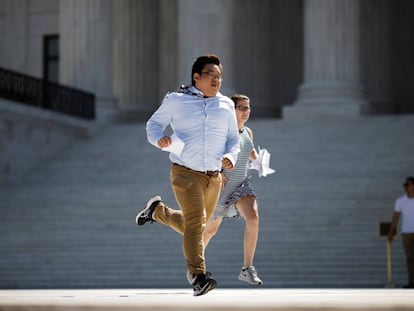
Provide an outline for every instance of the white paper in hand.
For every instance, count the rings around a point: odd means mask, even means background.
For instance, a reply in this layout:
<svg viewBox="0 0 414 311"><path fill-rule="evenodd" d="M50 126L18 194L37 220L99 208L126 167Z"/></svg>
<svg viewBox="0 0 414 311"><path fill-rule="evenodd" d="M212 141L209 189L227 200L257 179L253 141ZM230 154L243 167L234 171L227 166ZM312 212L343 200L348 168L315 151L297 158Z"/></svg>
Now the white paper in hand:
<svg viewBox="0 0 414 311"><path fill-rule="evenodd" d="M260 177L265 177L270 174L275 173L275 170L274 170L269 167L270 159L270 153L265 149L260 149L260 145L257 150L259 150L257 159L253 161L250 165L250 169L254 169L258 171L259 178Z"/></svg>
<svg viewBox="0 0 414 311"><path fill-rule="evenodd" d="M173 153L179 156L180 156L185 144L181 139L180 140L174 132L170 137L171 141L171 144L167 147L162 148L161 150Z"/></svg>

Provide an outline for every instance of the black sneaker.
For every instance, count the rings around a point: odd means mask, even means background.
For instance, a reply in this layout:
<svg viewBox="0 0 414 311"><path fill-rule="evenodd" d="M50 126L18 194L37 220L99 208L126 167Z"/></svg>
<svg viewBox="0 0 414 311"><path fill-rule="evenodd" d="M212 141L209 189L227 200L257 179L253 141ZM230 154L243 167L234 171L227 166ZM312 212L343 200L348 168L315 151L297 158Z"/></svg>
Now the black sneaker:
<svg viewBox="0 0 414 311"><path fill-rule="evenodd" d="M152 217L153 211L154 213L155 208L161 201L161 197L159 196L154 196L147 202L146 207L137 214L136 219L136 224L139 225L143 225L147 222L149 221L153 222L155 221Z"/></svg>
<svg viewBox="0 0 414 311"><path fill-rule="evenodd" d="M193 284L193 288L194 292L193 295L196 296L204 295L217 286L217 281L209 277L204 274L198 274Z"/></svg>
<svg viewBox="0 0 414 311"><path fill-rule="evenodd" d="M192 280L192 276L189 270L187 268L186 277L186 278L189 284L191 285L193 284ZM212 272L206 271L206 276L207 278L211 277L212 274L210 273Z"/></svg>

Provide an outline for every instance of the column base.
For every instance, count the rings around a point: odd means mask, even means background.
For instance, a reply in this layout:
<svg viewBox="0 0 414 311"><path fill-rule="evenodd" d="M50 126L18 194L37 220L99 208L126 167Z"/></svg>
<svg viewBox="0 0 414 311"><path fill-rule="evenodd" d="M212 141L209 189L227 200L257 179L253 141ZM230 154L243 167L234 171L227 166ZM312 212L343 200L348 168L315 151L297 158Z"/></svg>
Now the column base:
<svg viewBox="0 0 414 311"><path fill-rule="evenodd" d="M339 82L314 82L304 84L299 87L299 91L298 98L293 105L284 107L283 112L283 118L288 120L291 119L314 119L337 118L343 118L359 116L361 113L361 107L367 104L363 94L362 88L358 85Z"/></svg>
<svg viewBox="0 0 414 311"><path fill-rule="evenodd" d="M112 97L112 98L97 97L95 99L95 119L90 128L90 135L95 135L99 131L115 121L118 114L119 110L116 105L116 99Z"/></svg>
<svg viewBox="0 0 414 311"><path fill-rule="evenodd" d="M401 112L400 106L395 101L389 100L373 100L368 103L361 106L361 114L364 115L382 115L397 114Z"/></svg>

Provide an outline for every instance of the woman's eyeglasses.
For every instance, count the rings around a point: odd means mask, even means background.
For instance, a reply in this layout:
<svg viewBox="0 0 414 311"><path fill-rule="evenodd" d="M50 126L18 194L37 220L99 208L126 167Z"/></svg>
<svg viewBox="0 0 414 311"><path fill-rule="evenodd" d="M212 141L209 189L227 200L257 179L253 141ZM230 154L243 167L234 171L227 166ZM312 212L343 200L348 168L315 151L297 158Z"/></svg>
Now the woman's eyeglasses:
<svg viewBox="0 0 414 311"><path fill-rule="evenodd" d="M236 106L236 109L243 112L251 110L250 109L250 107L248 106Z"/></svg>

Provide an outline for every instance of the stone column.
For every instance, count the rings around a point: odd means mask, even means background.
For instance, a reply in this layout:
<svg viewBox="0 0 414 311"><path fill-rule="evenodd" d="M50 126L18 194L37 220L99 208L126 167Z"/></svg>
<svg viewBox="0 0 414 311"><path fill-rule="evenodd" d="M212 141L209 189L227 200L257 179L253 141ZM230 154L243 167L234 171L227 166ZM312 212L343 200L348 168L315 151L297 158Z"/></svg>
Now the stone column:
<svg viewBox="0 0 414 311"><path fill-rule="evenodd" d="M232 38L233 34L232 29L232 13L233 1L213 0L205 1L183 0L178 0L178 73L179 83L183 84L187 84L191 82L191 67L194 60L201 55L210 53L218 55L223 63L224 79L222 89L223 93L230 94L234 92L233 87L233 68L232 61L233 49ZM236 49L241 47L234 47Z"/></svg>
<svg viewBox="0 0 414 311"><path fill-rule="evenodd" d="M158 82L158 95L161 100L168 91L177 89L179 83L178 78L177 49L178 45L177 38L178 31L177 27L178 13L178 0L160 0L160 15L159 26L162 31L159 32L159 49L158 53L159 57L159 70L160 78ZM154 102L153 110L157 109L157 104Z"/></svg>
<svg viewBox="0 0 414 311"><path fill-rule="evenodd" d="M398 107L395 96L396 92L393 83L395 82L394 71L397 67L395 59L399 59L392 53L393 47L398 46L398 38L392 34L392 26L396 22L392 20L395 3L388 0L365 0L361 2L361 45L362 49L361 68L362 81L366 87L366 91L369 102L361 107L362 114L375 114L394 113L398 112Z"/></svg>
<svg viewBox="0 0 414 311"><path fill-rule="evenodd" d="M4 67L21 72L27 72L27 43L28 39L27 20L27 0L8 0L6 1L2 1L2 11L0 14L2 15L0 23L4 17L4 24L0 27L3 31L0 39L2 51L0 51L0 57Z"/></svg>
<svg viewBox="0 0 414 311"><path fill-rule="evenodd" d="M128 118L145 118L160 104L160 100L158 92L159 68L159 1L147 0L124 0L120 1L116 0L113 5L114 17L114 90L118 100L118 106L124 113L122 115Z"/></svg>
<svg viewBox="0 0 414 311"><path fill-rule="evenodd" d="M340 116L359 115L360 106L365 103L363 88L360 81L360 41L359 0L304 0L304 80L298 91L297 99L293 107L287 107L284 111L285 118L300 116L307 118L314 116Z"/></svg>
<svg viewBox="0 0 414 311"><path fill-rule="evenodd" d="M113 113L115 108L115 100L113 94L113 80L112 25L112 0L60 0L60 73L60 83L94 93L96 97L98 119L102 114Z"/></svg>

